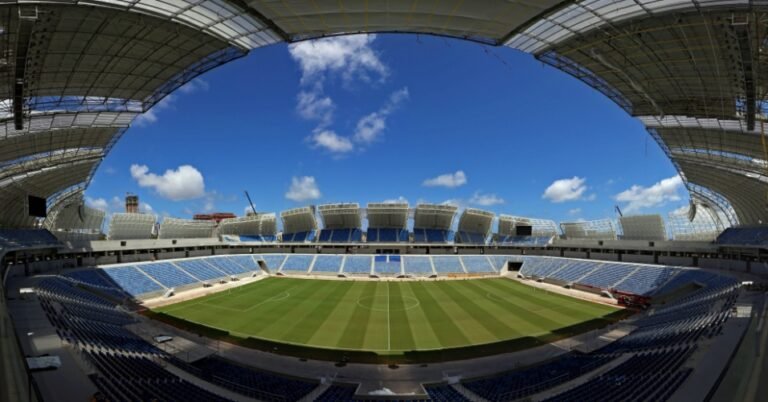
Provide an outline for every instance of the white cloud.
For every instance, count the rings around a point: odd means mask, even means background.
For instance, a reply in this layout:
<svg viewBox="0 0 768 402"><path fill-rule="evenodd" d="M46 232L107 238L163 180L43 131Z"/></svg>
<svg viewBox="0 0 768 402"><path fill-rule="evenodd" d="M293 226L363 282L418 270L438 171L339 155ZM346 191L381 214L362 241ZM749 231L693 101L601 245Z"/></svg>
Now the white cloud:
<svg viewBox="0 0 768 402"><path fill-rule="evenodd" d="M403 196L399 196L398 198L394 199L387 199L381 202L386 203L408 203L408 200Z"/></svg>
<svg viewBox="0 0 768 402"><path fill-rule="evenodd" d="M497 205L506 203L504 199L499 197L495 194L488 193L484 194L479 192L475 192L471 198L470 197L469 203L481 206L490 206Z"/></svg>
<svg viewBox="0 0 768 402"><path fill-rule="evenodd" d="M304 201L317 199L321 197L321 194L314 177L310 176L304 176L302 177L293 177L289 190L285 193L285 197L290 200L299 202Z"/></svg>
<svg viewBox="0 0 768 402"><path fill-rule="evenodd" d="M424 180L423 186L432 187L442 187L453 188L461 186L467 183L467 179L465 173L461 170L454 173L443 174L436 177Z"/></svg>
<svg viewBox="0 0 768 402"><path fill-rule="evenodd" d="M676 215L686 215L689 213L689 209L690 209L689 205L684 205L680 207L675 209L671 212L671 214Z"/></svg>
<svg viewBox="0 0 768 402"><path fill-rule="evenodd" d="M244 215L247 215L249 213L253 213L257 212L249 205L246 205L244 208Z"/></svg>
<svg viewBox="0 0 768 402"><path fill-rule="evenodd" d="M314 147L320 147L334 153L346 153L353 150L354 146L348 138L341 136L330 130L322 130L324 131L319 131L313 134L309 139L312 143Z"/></svg>
<svg viewBox="0 0 768 402"><path fill-rule="evenodd" d="M132 164L130 168L131 175L141 187L148 187L153 189L162 197L175 201L199 198L205 195L205 186L202 174L194 167L190 165L183 165L174 170L170 169L165 171L164 175L158 175L153 173L149 173L149 168L145 165Z"/></svg>
<svg viewBox="0 0 768 402"><path fill-rule="evenodd" d="M151 205L147 203L143 202L140 202L139 205L139 212L144 213L152 213L153 211L153 209Z"/></svg>
<svg viewBox="0 0 768 402"><path fill-rule="evenodd" d="M302 84L308 84L313 80L322 80L322 75L328 72L340 73L346 82L356 79L370 81L373 74L383 81L389 74L388 69L371 46L377 36L364 34L333 37L301 42L290 45L288 49L291 57L299 64L302 72Z"/></svg>
<svg viewBox="0 0 768 402"><path fill-rule="evenodd" d="M151 108L145 112L141 114L134 119L132 124L133 126L142 127L152 124L158 121L158 114L162 111L167 109L171 109L175 100L175 95L169 94L157 103Z"/></svg>
<svg viewBox="0 0 768 402"><path fill-rule="evenodd" d="M683 182L680 176L676 175L662 180L649 187L645 187L638 185L633 185L628 189L614 196L617 201L627 203L623 209L626 212L635 212L645 208L649 208L662 205L669 201L679 201L681 198L677 191L682 187Z"/></svg>
<svg viewBox="0 0 768 402"><path fill-rule="evenodd" d="M179 92L186 94L191 94L200 91L206 91L209 89L209 85L207 81L206 81L201 78L197 78L190 81L179 88Z"/></svg>
<svg viewBox="0 0 768 402"><path fill-rule="evenodd" d="M568 210L568 215L575 216L579 215L582 213L582 209L580 208L575 208Z"/></svg>
<svg viewBox="0 0 768 402"><path fill-rule="evenodd" d="M372 46L376 35L350 35L301 42L289 46L290 55L298 64L302 73L301 83L302 89L298 94L296 110L303 119L318 122L308 141L315 147L322 148L336 154L351 152L359 146L367 145L379 139L387 126L387 119L409 95L408 88L402 88L392 93L384 104L379 109L360 118L357 122L353 134L341 135L329 128L333 124L336 105L333 99L325 93L324 83L327 77L341 75L345 86L356 80L367 82L374 80L384 81L389 74L389 70Z"/></svg>
<svg viewBox="0 0 768 402"><path fill-rule="evenodd" d="M317 121L320 127L324 127L332 123L335 106L333 100L329 97L324 95L319 88L312 91L300 91L297 97L297 111L303 119Z"/></svg>
<svg viewBox="0 0 768 402"><path fill-rule="evenodd" d="M586 183L586 179L575 176L572 178L555 180L545 191L542 197L555 203L559 203L569 201L573 201L581 199L584 193L587 189ZM592 194L588 199L590 200L594 199Z"/></svg>
<svg viewBox="0 0 768 402"><path fill-rule="evenodd" d="M386 127L387 117L398 108L401 103L409 98L409 91L406 86L392 93L386 103L377 111L369 114L360 119L357 123L355 133L353 137L356 142L363 143L370 143L378 139L381 134Z"/></svg>
<svg viewBox="0 0 768 402"><path fill-rule="evenodd" d="M91 197L86 197L86 205L90 207L104 211L107 211L108 207L109 206L107 201L103 198L97 198L95 199Z"/></svg>

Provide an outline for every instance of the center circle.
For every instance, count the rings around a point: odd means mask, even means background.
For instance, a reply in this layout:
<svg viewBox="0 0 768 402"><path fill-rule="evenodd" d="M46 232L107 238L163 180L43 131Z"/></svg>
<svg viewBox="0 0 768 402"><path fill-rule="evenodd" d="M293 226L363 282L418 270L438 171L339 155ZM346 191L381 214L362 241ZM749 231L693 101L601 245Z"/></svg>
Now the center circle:
<svg viewBox="0 0 768 402"><path fill-rule="evenodd" d="M381 312L403 311L412 309L417 307L421 304L417 298L409 296L403 296L401 297L403 301L402 305L394 305L387 297L367 296L363 296L358 299L357 304L361 307L374 311Z"/></svg>

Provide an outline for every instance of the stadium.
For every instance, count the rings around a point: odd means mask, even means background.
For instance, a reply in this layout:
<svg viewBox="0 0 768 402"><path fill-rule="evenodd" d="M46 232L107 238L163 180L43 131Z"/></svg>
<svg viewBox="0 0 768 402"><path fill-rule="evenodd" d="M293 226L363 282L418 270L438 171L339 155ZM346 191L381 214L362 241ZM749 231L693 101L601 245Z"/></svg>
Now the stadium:
<svg viewBox="0 0 768 402"><path fill-rule="evenodd" d="M35 0L1 5L5 99L0 104L0 275L0 401L757 401L768 393L765 320L768 316L768 133L765 126L766 89L760 75L768 67L768 4L758 1L585 0L499 1L256 1L224 0L44 2ZM304 203L258 213L251 200L243 216L209 211L190 218L155 215L134 193L116 201L119 207L99 208L86 196L105 160L124 139L180 93L189 93L196 79L281 45L375 33L437 36L522 53L619 106L625 118L639 123L675 170L690 201L683 212L623 214L617 206L617 218L554 220L538 215L501 213L480 206L418 201ZM343 152L362 144L324 132L323 122L315 131ZM382 119L392 113L399 98L394 95L372 118ZM131 166L132 177L157 182L146 166ZM181 153L186 144L162 152ZM358 201L369 198L361 186Z"/></svg>

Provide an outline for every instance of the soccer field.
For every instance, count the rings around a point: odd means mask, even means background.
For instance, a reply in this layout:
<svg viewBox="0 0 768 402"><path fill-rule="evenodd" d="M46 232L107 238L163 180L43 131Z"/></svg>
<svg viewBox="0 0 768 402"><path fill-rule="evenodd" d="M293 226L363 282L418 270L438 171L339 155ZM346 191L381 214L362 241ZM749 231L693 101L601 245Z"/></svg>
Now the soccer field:
<svg viewBox="0 0 768 402"><path fill-rule="evenodd" d="M279 278L268 278L242 287L156 309L160 312L195 323L227 331L238 337L248 337L321 348L370 351L380 354L397 354L405 351L453 348L504 341L527 337L544 337L565 328L616 313L616 308L550 293L504 278L443 281L411 281L398 282L376 281L346 281Z"/></svg>

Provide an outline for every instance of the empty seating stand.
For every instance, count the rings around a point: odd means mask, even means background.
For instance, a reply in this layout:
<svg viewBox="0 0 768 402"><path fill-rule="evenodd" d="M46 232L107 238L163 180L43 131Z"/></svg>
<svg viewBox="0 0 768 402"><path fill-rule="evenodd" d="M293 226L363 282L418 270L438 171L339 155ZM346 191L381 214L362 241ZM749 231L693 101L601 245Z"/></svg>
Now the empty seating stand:
<svg viewBox="0 0 768 402"><path fill-rule="evenodd" d="M403 270L406 275L421 276L431 276L435 274L432 265L431 258L427 256L402 256L403 266Z"/></svg>
<svg viewBox="0 0 768 402"><path fill-rule="evenodd" d="M381 243L395 243L408 242L409 236L407 229L386 228L368 228L366 241L372 243L378 242Z"/></svg>
<svg viewBox="0 0 768 402"><path fill-rule="evenodd" d="M465 273L463 268L461 262L457 256L432 256L433 265L437 274L461 274Z"/></svg>
<svg viewBox="0 0 768 402"><path fill-rule="evenodd" d="M158 263L153 263L136 265L136 267L148 275L167 288L174 288L194 284L201 281L170 263L164 262L160 262Z"/></svg>
<svg viewBox="0 0 768 402"><path fill-rule="evenodd" d="M452 231L436 229L423 229L415 228L413 232L414 234L414 243L447 243L453 241L453 233Z"/></svg>
<svg viewBox="0 0 768 402"><path fill-rule="evenodd" d="M134 266L122 266L104 269L104 272L117 284L125 291L132 296L138 297L151 293L161 292L167 289L158 283Z"/></svg>
<svg viewBox="0 0 768 402"><path fill-rule="evenodd" d="M716 239L716 243L722 245L737 245L760 246L768 246L768 225L761 225L759 226L731 227L722 232Z"/></svg>
<svg viewBox="0 0 768 402"><path fill-rule="evenodd" d="M323 275L335 275L340 272L344 257L343 255L317 255L311 272L314 274Z"/></svg>
<svg viewBox="0 0 768 402"><path fill-rule="evenodd" d="M461 231L457 233L457 238L461 243L466 244L480 244L478 245L486 244L486 235L482 233L477 233Z"/></svg>
<svg viewBox="0 0 768 402"><path fill-rule="evenodd" d="M379 275L384 276L397 276L402 274L401 256L397 255L378 255L374 257L374 272Z"/></svg>
<svg viewBox="0 0 768 402"><path fill-rule="evenodd" d="M306 274L309 270L314 260L315 255L293 254L294 255L289 255L283 264L280 272L285 273L295 273Z"/></svg>
<svg viewBox="0 0 768 402"><path fill-rule="evenodd" d="M344 274L359 275L370 275L372 267L372 257L370 256L347 255L344 262L343 272Z"/></svg>

